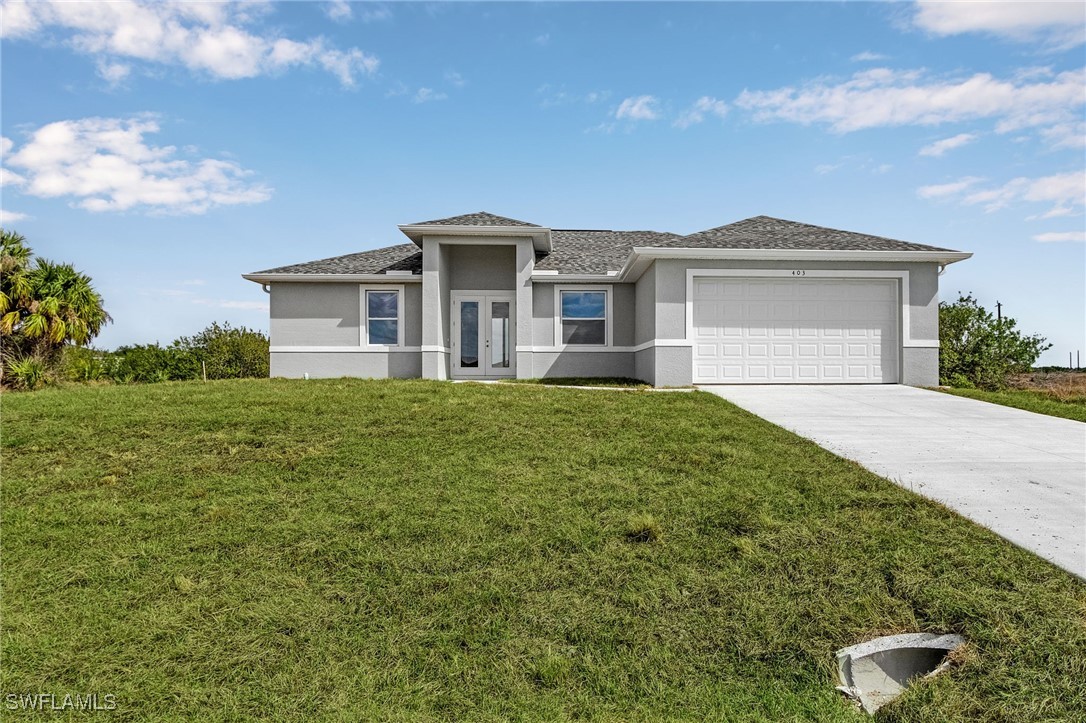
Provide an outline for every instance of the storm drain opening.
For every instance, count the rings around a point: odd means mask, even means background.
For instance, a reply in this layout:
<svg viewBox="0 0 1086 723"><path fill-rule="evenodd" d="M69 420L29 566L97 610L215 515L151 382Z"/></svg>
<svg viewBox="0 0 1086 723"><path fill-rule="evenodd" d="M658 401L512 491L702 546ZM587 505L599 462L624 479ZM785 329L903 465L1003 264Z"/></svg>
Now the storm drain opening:
<svg viewBox="0 0 1086 723"><path fill-rule="evenodd" d="M918 679L938 674L949 666L947 656L965 642L959 635L924 633L913 633L880 637L837 651L836 655L840 684L837 689L857 701L866 713L872 713L895 698Z"/></svg>

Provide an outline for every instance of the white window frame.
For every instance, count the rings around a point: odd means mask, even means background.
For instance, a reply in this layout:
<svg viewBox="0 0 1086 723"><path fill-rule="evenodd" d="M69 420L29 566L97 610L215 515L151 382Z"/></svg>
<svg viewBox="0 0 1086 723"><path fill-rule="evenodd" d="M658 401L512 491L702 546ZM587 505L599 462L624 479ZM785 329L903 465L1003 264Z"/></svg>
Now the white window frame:
<svg viewBox="0 0 1086 723"><path fill-rule="evenodd" d="M384 350L403 347L405 338L404 319L405 289L404 285L379 285L361 284L360 288L360 316L361 320L360 337L360 345L366 349ZM369 337L368 291L383 292L397 292L397 344L370 344Z"/></svg>
<svg viewBox="0 0 1086 723"><path fill-rule="evenodd" d="M556 285L554 287L554 346L563 349L600 349L612 347L613 337L613 318L612 295L613 287L609 285L584 285L578 284ZM584 292L588 291L605 293L605 343L601 345L593 344L567 344L562 342L562 295L563 291L576 292Z"/></svg>

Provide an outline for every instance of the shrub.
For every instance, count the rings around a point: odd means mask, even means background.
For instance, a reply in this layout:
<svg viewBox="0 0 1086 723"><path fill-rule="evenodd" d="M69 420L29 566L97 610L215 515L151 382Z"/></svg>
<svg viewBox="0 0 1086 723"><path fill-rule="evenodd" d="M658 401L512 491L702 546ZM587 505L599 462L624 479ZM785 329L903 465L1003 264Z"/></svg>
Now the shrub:
<svg viewBox="0 0 1086 723"><path fill-rule="evenodd" d="M263 333L243 327L234 328L228 323L220 324L216 322L192 337L181 337L170 347L188 355L194 367L194 374L197 378L202 374L201 363L206 364L207 379L250 378L265 378L269 376L269 339Z"/></svg>
<svg viewBox="0 0 1086 723"><path fill-rule="evenodd" d="M113 352L108 375L115 381L124 383L137 382L157 382L198 378L198 363L194 362L189 353L172 347L162 347L157 344L122 346Z"/></svg>
<svg viewBox="0 0 1086 723"><path fill-rule="evenodd" d="M47 384L49 380L49 364L39 357L29 356L10 361L7 365L7 380L14 388L24 390L35 390Z"/></svg>
<svg viewBox="0 0 1086 723"><path fill-rule="evenodd" d="M101 381L110 378L110 370L112 366L112 356L110 352L97 350L89 347L80 347L70 345L64 348L59 367L59 372L64 379L74 382L84 382Z"/></svg>
<svg viewBox="0 0 1086 723"><path fill-rule="evenodd" d="M1029 370L1043 351L1052 347L1039 335L1027 336L1017 329L1015 320L1008 317L998 319L983 307L970 294L962 295L953 304L941 303L939 311L940 339L940 383L951 386L996 389L1005 388L1009 375Z"/></svg>

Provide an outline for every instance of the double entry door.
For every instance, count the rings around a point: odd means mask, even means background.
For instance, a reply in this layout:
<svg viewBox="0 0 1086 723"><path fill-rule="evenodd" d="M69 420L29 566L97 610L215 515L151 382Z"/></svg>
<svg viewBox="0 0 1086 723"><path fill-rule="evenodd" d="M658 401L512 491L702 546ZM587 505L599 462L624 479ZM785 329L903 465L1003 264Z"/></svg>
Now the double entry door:
<svg viewBox="0 0 1086 723"><path fill-rule="evenodd" d="M452 349L452 374L453 378L515 376L515 295L511 293L469 292L452 292L451 325Z"/></svg>

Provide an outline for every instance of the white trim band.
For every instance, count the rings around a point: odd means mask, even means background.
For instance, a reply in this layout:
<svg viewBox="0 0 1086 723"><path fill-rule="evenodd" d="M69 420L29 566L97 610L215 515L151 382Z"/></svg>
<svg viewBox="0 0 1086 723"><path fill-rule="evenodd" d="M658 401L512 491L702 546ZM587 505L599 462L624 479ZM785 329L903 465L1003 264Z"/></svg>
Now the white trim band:
<svg viewBox="0 0 1086 723"><path fill-rule="evenodd" d="M414 346L392 347L379 346L371 347L359 346L355 347L347 346L270 346L270 353L419 353L423 351L422 347Z"/></svg>

